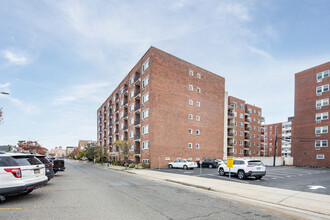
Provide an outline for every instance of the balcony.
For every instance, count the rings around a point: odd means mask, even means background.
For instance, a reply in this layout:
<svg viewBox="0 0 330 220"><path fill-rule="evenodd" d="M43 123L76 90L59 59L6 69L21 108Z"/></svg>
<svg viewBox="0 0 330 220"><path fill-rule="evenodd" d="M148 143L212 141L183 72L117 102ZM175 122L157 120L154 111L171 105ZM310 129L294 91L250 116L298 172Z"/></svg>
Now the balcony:
<svg viewBox="0 0 330 220"><path fill-rule="evenodd" d="M128 89L127 86L126 86L123 91L124 95L128 93Z"/></svg>
<svg viewBox="0 0 330 220"><path fill-rule="evenodd" d="M115 131L116 135L119 135L119 129L116 129Z"/></svg>
<svg viewBox="0 0 330 220"><path fill-rule="evenodd" d="M232 112L228 112L228 119L233 119L234 117L234 113Z"/></svg>
<svg viewBox="0 0 330 220"><path fill-rule="evenodd" d="M136 73L136 75L134 79L135 84L138 85L136 84L140 83L141 79L140 77L140 73Z"/></svg>
<svg viewBox="0 0 330 220"><path fill-rule="evenodd" d="M245 135L245 139L249 139L247 140L251 139L251 135Z"/></svg>
<svg viewBox="0 0 330 220"><path fill-rule="evenodd" d="M234 153L232 152L227 152L227 156L234 156Z"/></svg>
<svg viewBox="0 0 330 220"><path fill-rule="evenodd" d="M128 106L128 100L125 100L123 104L125 108L126 107Z"/></svg>
<svg viewBox="0 0 330 220"><path fill-rule="evenodd" d="M139 148L135 148L134 151L134 156L136 156L140 157L140 149Z"/></svg>
<svg viewBox="0 0 330 220"><path fill-rule="evenodd" d="M229 104L228 106L228 110L233 110L234 109L234 105L233 104Z"/></svg>
<svg viewBox="0 0 330 220"><path fill-rule="evenodd" d="M118 103L119 103L119 97L116 97L115 102Z"/></svg>
<svg viewBox="0 0 330 220"><path fill-rule="evenodd" d="M230 123L229 121L228 126L228 128L233 128L234 127L234 123Z"/></svg>
<svg viewBox="0 0 330 220"><path fill-rule="evenodd" d="M263 117L261 117L261 122L265 122L265 118Z"/></svg>
<svg viewBox="0 0 330 220"><path fill-rule="evenodd" d="M251 123L252 119L251 121L251 117L246 117L245 119L245 123Z"/></svg>
<svg viewBox="0 0 330 220"><path fill-rule="evenodd" d="M129 113L125 112L123 117L126 119L127 117L128 119L128 114Z"/></svg>
<svg viewBox="0 0 330 220"><path fill-rule="evenodd" d="M137 89L134 94L135 99L139 99L141 95L140 93L140 89Z"/></svg>
<svg viewBox="0 0 330 220"><path fill-rule="evenodd" d="M119 118L116 118L115 123L118 124L119 124Z"/></svg>
<svg viewBox="0 0 330 220"><path fill-rule="evenodd" d="M140 139L140 135L134 135L134 141L138 141L139 143Z"/></svg>
<svg viewBox="0 0 330 220"><path fill-rule="evenodd" d="M135 112L140 112L140 104L135 105L135 109L134 107Z"/></svg>
<svg viewBox="0 0 330 220"><path fill-rule="evenodd" d="M248 125L250 126L245 126L245 130L247 131L251 131L252 130L252 126Z"/></svg>
<svg viewBox="0 0 330 220"><path fill-rule="evenodd" d="M124 131L128 130L128 125L125 125L123 129Z"/></svg>
<svg viewBox="0 0 330 220"><path fill-rule="evenodd" d="M229 138L233 138L234 136L234 134L230 132L228 132L227 137Z"/></svg>
<svg viewBox="0 0 330 220"><path fill-rule="evenodd" d="M247 109L246 111L245 109L245 114L249 115L253 112L252 111Z"/></svg>
<svg viewBox="0 0 330 220"><path fill-rule="evenodd" d="M135 127L140 127L140 120L136 120L134 123Z"/></svg>

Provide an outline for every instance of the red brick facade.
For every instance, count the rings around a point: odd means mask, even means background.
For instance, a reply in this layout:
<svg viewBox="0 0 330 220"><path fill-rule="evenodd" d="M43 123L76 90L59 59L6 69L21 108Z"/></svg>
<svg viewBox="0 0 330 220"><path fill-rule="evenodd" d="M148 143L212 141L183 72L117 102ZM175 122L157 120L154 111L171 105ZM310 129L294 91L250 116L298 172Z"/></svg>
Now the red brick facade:
<svg viewBox="0 0 330 220"><path fill-rule="evenodd" d="M264 137L265 142L264 147L265 147L264 154L266 156L274 156L275 150L275 146L276 134L277 132L277 139L276 156L281 156L282 154L281 150L282 148L282 123L273 123L275 124L271 124L265 125L264 129L265 135L265 139Z"/></svg>
<svg viewBox="0 0 330 220"><path fill-rule="evenodd" d="M299 166L325 166L330 167L330 148L328 145L330 134L328 130L330 125L328 113L329 111L329 100L330 94L329 90L330 78L329 76L330 62L323 64L295 74L295 94L294 127L293 151L294 159L294 165Z"/></svg>
<svg viewBox="0 0 330 220"><path fill-rule="evenodd" d="M237 157L252 157L261 156L263 147L262 122L263 120L261 108L246 103L243 100L230 96L228 98L228 105L230 106L228 115L229 116L233 113L235 117L228 117L228 140L227 155ZM233 150L230 150L233 142ZM230 109L233 107L233 110Z"/></svg>
<svg viewBox="0 0 330 220"><path fill-rule="evenodd" d="M155 48L151 47L142 58L98 110L98 144L108 146L114 157L119 149L112 149L112 143L116 140L127 140L134 145L130 159L135 162L148 162L151 168L160 167L167 167L168 163L179 157L194 160L206 157L222 158L224 146L224 112L225 82L224 78L196 66Z"/></svg>

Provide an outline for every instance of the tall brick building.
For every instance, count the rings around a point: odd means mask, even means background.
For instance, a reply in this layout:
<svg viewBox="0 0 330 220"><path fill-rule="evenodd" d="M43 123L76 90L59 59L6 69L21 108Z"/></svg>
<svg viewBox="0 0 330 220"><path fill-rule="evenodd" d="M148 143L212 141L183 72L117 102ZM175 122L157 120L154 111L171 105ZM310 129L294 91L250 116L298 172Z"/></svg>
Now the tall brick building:
<svg viewBox="0 0 330 220"><path fill-rule="evenodd" d="M232 96L228 96L228 102L227 131L228 129L227 138L227 156L242 157L253 157L262 156L263 144L264 144L263 129L262 122L265 120L262 116L262 112L261 108L248 104L243 100L236 98Z"/></svg>
<svg viewBox="0 0 330 220"><path fill-rule="evenodd" d="M329 90L330 77L329 76L330 62L311 68L295 74L295 87L294 134L293 145L294 165L299 166L325 166L330 167L330 149L328 146L330 135L328 131L330 123L329 120L329 99L330 95Z"/></svg>
<svg viewBox="0 0 330 220"><path fill-rule="evenodd" d="M151 168L160 166L167 167L168 162L172 161L179 157L194 160L206 157L222 158L224 154L224 124L225 116L224 112L225 98L225 79L217 75L153 47L151 47L138 62L97 111L97 126L98 130L97 141L99 145L108 146L114 157L118 157L118 149L114 149L112 143L117 140L128 140L132 155L129 159L137 163L142 162L149 163Z"/></svg>

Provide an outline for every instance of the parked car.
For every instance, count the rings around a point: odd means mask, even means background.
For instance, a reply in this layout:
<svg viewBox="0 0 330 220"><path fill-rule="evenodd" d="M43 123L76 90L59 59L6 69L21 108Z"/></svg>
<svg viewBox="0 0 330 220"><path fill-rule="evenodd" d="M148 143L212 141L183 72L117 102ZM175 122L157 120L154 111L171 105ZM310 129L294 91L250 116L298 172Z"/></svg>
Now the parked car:
<svg viewBox="0 0 330 220"><path fill-rule="evenodd" d="M46 176L48 177L48 181L54 177L54 173L52 164L46 157L46 156L38 154L35 154L36 157L45 165L46 171Z"/></svg>
<svg viewBox="0 0 330 220"><path fill-rule="evenodd" d="M224 161L220 159L217 159L218 163L218 166L223 163L224 163Z"/></svg>
<svg viewBox="0 0 330 220"><path fill-rule="evenodd" d="M260 160L248 159L234 159L233 164L233 168L231 168L231 174L236 175L239 179L243 179L250 176L254 176L256 179L260 179L264 176L266 175L266 169L262 162ZM219 165L218 170L220 176L223 176L229 173L229 169L227 166L227 161L224 161L224 163Z"/></svg>
<svg viewBox="0 0 330 220"><path fill-rule="evenodd" d="M218 162L217 159L211 158L204 158L202 161L202 167L215 168L218 166ZM200 167L200 161L195 162L197 163L198 167Z"/></svg>
<svg viewBox="0 0 330 220"><path fill-rule="evenodd" d="M6 196L21 194L27 194L38 188L42 187L46 185L48 181L47 177L45 174L45 165L33 155L29 154L19 153L8 153L0 152L0 199L4 200Z"/></svg>
<svg viewBox="0 0 330 220"><path fill-rule="evenodd" d="M185 159L177 159L176 161L172 162L171 161L168 165L169 168L179 168L188 169L192 169L197 167L197 163L190 161L189 161Z"/></svg>
<svg viewBox="0 0 330 220"><path fill-rule="evenodd" d="M53 157L47 157L47 158L51 163L53 167L54 174L55 174L59 171L65 171L65 163L63 159L61 159Z"/></svg>

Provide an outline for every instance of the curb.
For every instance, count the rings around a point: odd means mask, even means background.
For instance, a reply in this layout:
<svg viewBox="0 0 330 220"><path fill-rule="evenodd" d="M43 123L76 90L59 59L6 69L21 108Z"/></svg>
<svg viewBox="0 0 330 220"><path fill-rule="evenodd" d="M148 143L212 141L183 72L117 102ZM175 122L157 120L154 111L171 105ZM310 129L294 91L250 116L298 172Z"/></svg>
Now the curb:
<svg viewBox="0 0 330 220"><path fill-rule="evenodd" d="M216 192L216 190L214 190L210 187L206 187L204 186L198 185L187 183L182 182L169 179L165 179L165 181L166 181L179 184L187 186L189 186L202 189Z"/></svg>

